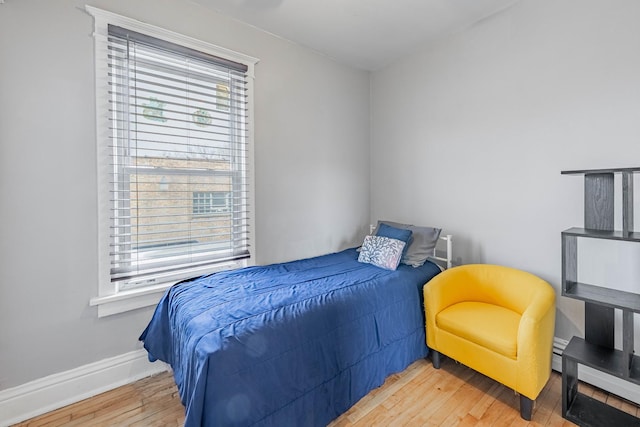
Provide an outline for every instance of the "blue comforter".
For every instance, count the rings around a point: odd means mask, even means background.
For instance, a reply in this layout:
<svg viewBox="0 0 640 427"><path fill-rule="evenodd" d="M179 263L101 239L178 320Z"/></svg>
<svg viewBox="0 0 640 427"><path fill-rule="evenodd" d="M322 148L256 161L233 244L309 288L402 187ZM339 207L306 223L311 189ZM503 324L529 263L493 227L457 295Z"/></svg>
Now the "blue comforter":
<svg viewBox="0 0 640 427"><path fill-rule="evenodd" d="M177 284L168 290L158 305L151 321L141 337L151 360L161 359L172 366L182 402L186 408L186 426L322 426L343 413L372 389L381 385L389 374L401 371L414 361L427 355L421 297L423 285L441 270L429 261L420 269L402 265L394 272L358 262L355 248L338 253L292 262L218 273Z"/></svg>

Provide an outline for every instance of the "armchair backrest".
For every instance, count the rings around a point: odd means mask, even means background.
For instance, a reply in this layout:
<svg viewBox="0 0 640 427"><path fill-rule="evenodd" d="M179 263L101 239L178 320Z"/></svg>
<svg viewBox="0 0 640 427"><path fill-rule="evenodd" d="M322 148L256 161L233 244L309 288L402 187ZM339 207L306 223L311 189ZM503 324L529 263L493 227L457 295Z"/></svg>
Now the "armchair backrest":
<svg viewBox="0 0 640 427"><path fill-rule="evenodd" d="M452 268L436 276L428 286L441 286L441 289L430 289L437 292L441 308L463 301L471 301L484 302L501 306L521 314L538 298L547 299L549 294L553 292L549 284L535 275L509 267L487 264L470 264Z"/></svg>

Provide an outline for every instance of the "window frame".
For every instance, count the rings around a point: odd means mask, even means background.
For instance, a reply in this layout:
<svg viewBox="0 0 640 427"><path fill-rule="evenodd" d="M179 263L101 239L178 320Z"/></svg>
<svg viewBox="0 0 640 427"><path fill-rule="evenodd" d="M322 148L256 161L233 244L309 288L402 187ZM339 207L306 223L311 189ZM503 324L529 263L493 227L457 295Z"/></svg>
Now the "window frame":
<svg viewBox="0 0 640 427"><path fill-rule="evenodd" d="M156 304L162 295L175 281L118 292L117 287L111 280L109 246L110 209L109 200L109 164L104 141L109 138L109 89L107 49L108 25L114 25L235 62L245 64L247 68L247 161L248 205L254 207L254 138L253 101L254 68L258 59L184 35L87 5L85 9L94 19L94 43L96 114L98 233L98 283L97 296L90 299L89 304L98 308L98 316L102 317ZM222 262L213 267L208 268L202 273L243 267L254 264L255 253L250 258L234 261ZM249 214L249 246L255 249L255 222L254 215Z"/></svg>

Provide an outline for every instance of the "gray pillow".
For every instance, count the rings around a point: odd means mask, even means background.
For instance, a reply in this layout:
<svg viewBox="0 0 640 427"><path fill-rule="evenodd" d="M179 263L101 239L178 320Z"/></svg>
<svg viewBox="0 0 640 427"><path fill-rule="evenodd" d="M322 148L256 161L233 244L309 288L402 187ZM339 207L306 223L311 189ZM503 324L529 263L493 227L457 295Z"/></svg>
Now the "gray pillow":
<svg viewBox="0 0 640 427"><path fill-rule="evenodd" d="M426 261L428 257L433 255L441 230L440 228L414 226L414 225L398 223L384 220L386 221L379 221L375 231L373 234L376 235L381 222L393 227L410 230L412 231L412 239L408 242L409 246L401 259L401 263L416 267L423 265Z"/></svg>

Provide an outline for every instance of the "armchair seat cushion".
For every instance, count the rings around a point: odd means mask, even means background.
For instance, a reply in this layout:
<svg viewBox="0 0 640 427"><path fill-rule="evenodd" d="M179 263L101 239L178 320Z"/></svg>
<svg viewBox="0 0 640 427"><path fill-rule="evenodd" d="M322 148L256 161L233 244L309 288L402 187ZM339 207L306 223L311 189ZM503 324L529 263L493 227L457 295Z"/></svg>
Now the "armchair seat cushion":
<svg viewBox="0 0 640 427"><path fill-rule="evenodd" d="M482 302L466 301L449 306L436 315L436 325L442 330L513 359L517 359L517 338L521 315L511 310L497 305Z"/></svg>

